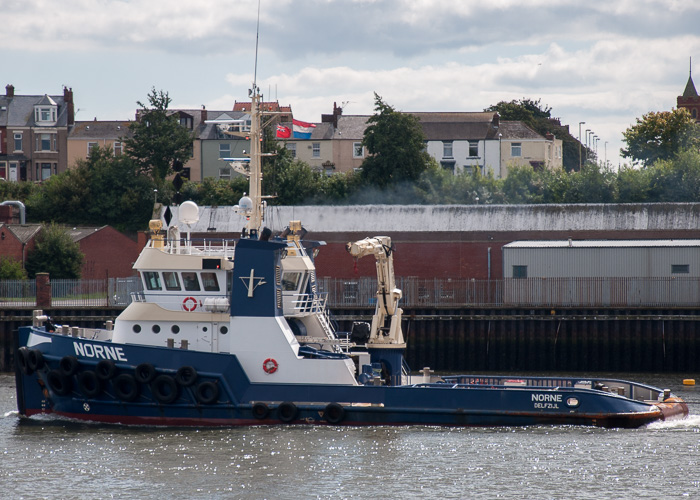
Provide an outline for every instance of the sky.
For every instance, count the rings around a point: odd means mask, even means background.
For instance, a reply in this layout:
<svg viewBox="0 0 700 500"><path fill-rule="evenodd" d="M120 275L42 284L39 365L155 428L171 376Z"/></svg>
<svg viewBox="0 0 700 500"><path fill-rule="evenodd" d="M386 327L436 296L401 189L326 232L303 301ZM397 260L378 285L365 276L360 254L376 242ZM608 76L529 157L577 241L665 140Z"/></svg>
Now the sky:
<svg viewBox="0 0 700 500"><path fill-rule="evenodd" d="M623 132L647 112L672 110L687 84L691 57L695 63L696 82L700 85L700 0L386 0L260 0L257 70L255 65L258 0L0 0L1 87L13 83L16 95L61 94L63 85L73 89L77 120L133 120L138 101L145 102L152 87L169 93L172 108L230 110L235 100L246 101L254 76L266 100L277 100L283 105L291 105L296 119L317 123L332 111L334 101L346 115L372 115L375 93L398 111L480 111L499 102L526 98L540 101L578 138L580 121L583 141L596 134L598 156L616 168L626 160L619 158Z"/></svg>

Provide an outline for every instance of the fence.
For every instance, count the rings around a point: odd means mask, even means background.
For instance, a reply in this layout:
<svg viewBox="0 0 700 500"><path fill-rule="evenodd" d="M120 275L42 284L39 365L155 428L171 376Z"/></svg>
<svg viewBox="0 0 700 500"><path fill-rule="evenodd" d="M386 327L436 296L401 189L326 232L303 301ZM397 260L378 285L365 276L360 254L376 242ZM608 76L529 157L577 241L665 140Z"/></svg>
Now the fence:
<svg viewBox="0 0 700 500"><path fill-rule="evenodd" d="M533 278L521 279L509 278L497 280L443 279L423 279L406 277L397 279L397 286L403 290L402 306L415 308L432 307L641 307L700 307L700 280L693 278ZM350 280L322 278L319 284L321 290L328 293L328 302L333 307L364 307L376 304L376 279L362 277Z"/></svg>
<svg viewBox="0 0 700 500"><path fill-rule="evenodd" d="M495 307L674 307L700 307L700 280L693 278L540 278L489 280L451 279L426 279L403 277L397 279L397 287L403 290L402 306L416 308ZM75 306L116 307L129 305L132 293L143 291L138 277L98 280L51 280L52 307ZM376 304L376 278L359 277L354 279L320 278L319 290L327 293L329 307L353 308L372 307ZM0 280L0 307L36 307L36 284L34 280Z"/></svg>

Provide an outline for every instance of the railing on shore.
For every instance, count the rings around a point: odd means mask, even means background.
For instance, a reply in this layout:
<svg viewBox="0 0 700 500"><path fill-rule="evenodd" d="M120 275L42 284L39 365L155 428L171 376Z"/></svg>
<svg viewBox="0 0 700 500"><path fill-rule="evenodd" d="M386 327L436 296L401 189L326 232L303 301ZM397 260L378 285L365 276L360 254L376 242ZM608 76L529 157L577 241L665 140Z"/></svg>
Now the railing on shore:
<svg viewBox="0 0 700 500"><path fill-rule="evenodd" d="M403 292L402 307L421 308L504 307L606 307L615 308L638 307L700 307L700 280L693 278L541 278L485 280L457 279L425 279L399 276L396 281ZM118 307L129 305L132 295L142 293L142 285L137 277L96 280L51 280L51 307L76 306ZM356 308L373 307L376 303L376 278L360 277L353 279L319 278L319 290L327 295L327 302L330 308ZM37 288L34 280L0 280L0 307L33 307L37 305Z"/></svg>

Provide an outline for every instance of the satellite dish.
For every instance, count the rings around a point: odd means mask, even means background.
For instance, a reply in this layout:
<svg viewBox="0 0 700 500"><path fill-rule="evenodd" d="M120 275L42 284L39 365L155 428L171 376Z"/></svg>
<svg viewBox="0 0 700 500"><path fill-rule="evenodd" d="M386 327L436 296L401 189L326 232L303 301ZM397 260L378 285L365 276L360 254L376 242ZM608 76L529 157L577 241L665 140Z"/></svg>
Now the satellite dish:
<svg viewBox="0 0 700 500"><path fill-rule="evenodd" d="M244 211L251 211L253 206L253 204L251 198L244 196L239 201L239 210Z"/></svg>
<svg viewBox="0 0 700 500"><path fill-rule="evenodd" d="M180 222L189 225L197 223L199 220L199 211L198 207L195 202L190 201L186 201L180 205L179 209L178 218Z"/></svg>

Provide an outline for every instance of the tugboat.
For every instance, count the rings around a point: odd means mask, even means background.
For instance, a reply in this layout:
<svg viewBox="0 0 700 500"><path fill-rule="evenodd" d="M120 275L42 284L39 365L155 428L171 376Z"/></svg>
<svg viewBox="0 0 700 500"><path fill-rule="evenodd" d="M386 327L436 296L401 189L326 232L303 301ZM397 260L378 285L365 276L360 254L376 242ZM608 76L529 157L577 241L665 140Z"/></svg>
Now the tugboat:
<svg viewBox="0 0 700 500"><path fill-rule="evenodd" d="M143 283L143 291L133 295L129 306L103 329L56 326L40 311L34 311L32 325L19 328L19 347L15 353L18 412L23 417L47 415L100 423L163 426L226 426L276 424L494 426L545 424L589 425L607 427L639 427L649 422L688 415L688 405L667 390L622 380L590 378L465 375L439 376L428 370L412 375L404 359L406 343L402 330L401 290L396 287L393 266L393 247L389 237L379 236L348 243L347 249L352 258L374 257L377 270L376 309L371 323L357 321L348 333L337 332L326 305L326 295L317 289L314 258L322 243L306 241L300 221L293 221L277 236L264 226L265 200L261 192L261 96L254 82L251 94L251 149L249 159L229 159L249 177L249 194L234 208L248 220L239 240L196 243L174 223L164 230L161 219L150 221L151 238L134 265ZM179 206L177 222L188 227L198 219L199 208L191 201Z"/></svg>

